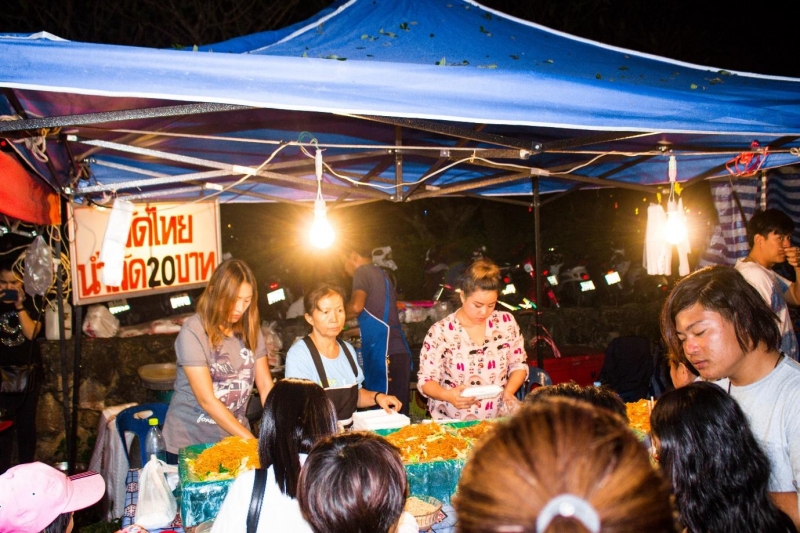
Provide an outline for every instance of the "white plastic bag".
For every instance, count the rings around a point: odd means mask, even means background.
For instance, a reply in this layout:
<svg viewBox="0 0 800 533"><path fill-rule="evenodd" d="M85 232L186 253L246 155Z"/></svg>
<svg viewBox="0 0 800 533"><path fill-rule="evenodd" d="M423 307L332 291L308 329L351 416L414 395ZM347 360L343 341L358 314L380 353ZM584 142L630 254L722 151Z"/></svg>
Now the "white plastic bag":
<svg viewBox="0 0 800 533"><path fill-rule="evenodd" d="M110 311L105 305L98 305L89 306L82 327L83 332L90 338L107 338L114 337L117 333L119 329L119 321Z"/></svg>
<svg viewBox="0 0 800 533"><path fill-rule="evenodd" d="M168 527L175 519L178 508L176 500L170 489L169 485L165 476L166 471L176 468L152 456L141 470L139 476L139 490L135 518L134 522L147 530Z"/></svg>
<svg viewBox="0 0 800 533"><path fill-rule="evenodd" d="M53 283L53 259L51 250L40 234L35 238L26 251L23 276L25 291L30 295L44 295Z"/></svg>
<svg viewBox="0 0 800 533"><path fill-rule="evenodd" d="M277 322L272 322L262 321L261 326L261 331L265 339L268 355L268 363L270 367L276 367L282 365L281 355L280 351L283 345L281 339L276 330Z"/></svg>

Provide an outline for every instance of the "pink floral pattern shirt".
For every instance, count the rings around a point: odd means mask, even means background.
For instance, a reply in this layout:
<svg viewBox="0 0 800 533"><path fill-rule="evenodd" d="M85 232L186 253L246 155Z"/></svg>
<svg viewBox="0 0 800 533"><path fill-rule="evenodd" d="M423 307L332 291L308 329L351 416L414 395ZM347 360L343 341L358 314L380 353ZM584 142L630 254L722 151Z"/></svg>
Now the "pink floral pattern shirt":
<svg viewBox="0 0 800 533"><path fill-rule="evenodd" d="M524 341L518 325L511 313L496 310L486 319L486 340L482 346L475 343L461 325L454 312L431 326L427 333L421 350L417 386L421 394L424 384L433 380L445 389L454 388L462 384L469 386L496 384L504 387L513 371L523 369L528 372L527 357L524 347ZM483 399L468 409L458 409L448 402L428 398L428 408L433 418L438 420L448 418L466 420L493 418L497 416L501 394L494 398Z"/></svg>

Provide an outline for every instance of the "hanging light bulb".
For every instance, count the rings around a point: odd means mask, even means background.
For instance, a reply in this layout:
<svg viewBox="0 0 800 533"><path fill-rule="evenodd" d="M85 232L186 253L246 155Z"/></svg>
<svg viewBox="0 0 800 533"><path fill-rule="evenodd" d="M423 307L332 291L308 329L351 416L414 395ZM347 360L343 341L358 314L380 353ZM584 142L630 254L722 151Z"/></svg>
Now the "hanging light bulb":
<svg viewBox="0 0 800 533"><path fill-rule="evenodd" d="M684 219L683 213L678 209L677 204L673 201L668 202L667 220L665 226L665 240L670 244L678 245L687 238L687 228Z"/></svg>
<svg viewBox="0 0 800 533"><path fill-rule="evenodd" d="M329 247L334 242L334 232L332 227L327 219L327 208L321 190L322 166L322 152L318 149L315 155L315 168L318 185L317 196L314 203L314 220L311 227L309 235L310 241L313 246L322 249Z"/></svg>
<svg viewBox="0 0 800 533"><path fill-rule="evenodd" d="M674 155L669 158L669 169L670 191L667 207L667 220L665 225L664 236L666 241L670 244L678 245L687 238L688 233L683 212L679 209L678 202L675 201L675 191L677 172L677 165L675 156Z"/></svg>

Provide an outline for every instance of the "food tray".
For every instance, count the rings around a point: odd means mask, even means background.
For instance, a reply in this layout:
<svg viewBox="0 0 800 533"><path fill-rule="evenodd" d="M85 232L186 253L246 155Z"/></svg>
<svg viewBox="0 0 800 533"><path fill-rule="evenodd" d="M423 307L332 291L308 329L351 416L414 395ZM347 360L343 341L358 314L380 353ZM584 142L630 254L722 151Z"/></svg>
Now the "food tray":
<svg viewBox="0 0 800 533"><path fill-rule="evenodd" d="M409 485L410 495L426 495L431 496L447 504L450 503L451 496L455 493L466 459L450 459L416 463L408 463L404 464ZM473 421L448 423L448 427L461 428L475 425L481 421L475 420ZM398 430L396 429L375 430L378 435L386 436Z"/></svg>
<svg viewBox="0 0 800 533"><path fill-rule="evenodd" d="M178 469L181 492L180 511L183 527L193 527L205 522L215 519L234 479L210 481L200 481L190 471L187 461L194 458L207 448L213 445L212 443L187 446L179 450Z"/></svg>
<svg viewBox="0 0 800 533"><path fill-rule="evenodd" d="M381 409L353 413L353 428L357 430L368 430L372 431L380 429L397 429L409 425L410 421L409 417L399 413L394 412L390 414Z"/></svg>
<svg viewBox="0 0 800 533"><path fill-rule="evenodd" d="M503 392L503 388L498 385L483 385L481 386L476 386L467 388L462 391L461 395L467 397L473 397L477 399L485 399L497 397Z"/></svg>

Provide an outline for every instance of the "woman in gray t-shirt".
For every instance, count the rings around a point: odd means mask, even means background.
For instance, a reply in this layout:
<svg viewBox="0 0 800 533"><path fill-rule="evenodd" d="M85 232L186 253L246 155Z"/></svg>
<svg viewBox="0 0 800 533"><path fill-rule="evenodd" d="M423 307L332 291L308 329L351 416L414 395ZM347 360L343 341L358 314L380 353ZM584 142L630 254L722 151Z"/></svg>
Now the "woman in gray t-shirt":
<svg viewBox="0 0 800 533"><path fill-rule="evenodd" d="M180 448L194 444L215 442L232 435L253 439L245 413L254 382L259 391L262 403L273 386L273 380L267 363L265 342L260 330L258 307L250 303L257 301L257 287L252 270L242 261L233 259L221 263L213 274L198 302L197 313L186 320L176 340L177 372L173 396L167 414L163 433L168 454L177 454Z"/></svg>

